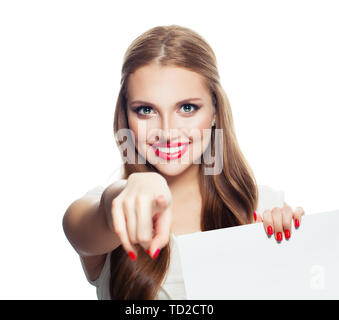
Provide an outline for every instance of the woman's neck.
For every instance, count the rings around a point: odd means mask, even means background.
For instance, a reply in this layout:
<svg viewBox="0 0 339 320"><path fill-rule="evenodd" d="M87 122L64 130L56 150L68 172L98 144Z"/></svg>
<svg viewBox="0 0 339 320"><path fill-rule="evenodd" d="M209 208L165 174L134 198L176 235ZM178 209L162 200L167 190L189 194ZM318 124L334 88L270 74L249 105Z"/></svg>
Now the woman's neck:
<svg viewBox="0 0 339 320"><path fill-rule="evenodd" d="M179 197L180 198L190 195L190 196L195 195L196 199L200 199L199 175L199 165L192 165L189 168L179 175L175 176L168 176L164 175L167 181L169 187L171 191L173 198L175 199Z"/></svg>
<svg viewBox="0 0 339 320"><path fill-rule="evenodd" d="M202 199L199 184L199 167L197 165L191 167L181 174L176 176L172 176L167 180L172 196L172 212L173 216L172 219L171 232L177 235L185 234L195 232L201 230L200 222L201 218L201 211Z"/></svg>

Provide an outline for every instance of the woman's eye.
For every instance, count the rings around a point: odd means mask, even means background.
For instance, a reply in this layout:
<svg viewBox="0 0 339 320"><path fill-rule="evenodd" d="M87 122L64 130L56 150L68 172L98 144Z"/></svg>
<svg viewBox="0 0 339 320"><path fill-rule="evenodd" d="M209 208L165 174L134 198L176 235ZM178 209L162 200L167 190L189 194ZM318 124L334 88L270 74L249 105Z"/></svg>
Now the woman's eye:
<svg viewBox="0 0 339 320"><path fill-rule="evenodd" d="M193 104L185 104L180 108L184 107L184 113L191 113L199 109L199 107ZM192 108L193 106L193 111L189 111L192 110L191 106ZM186 112L187 111L189 112Z"/></svg>
<svg viewBox="0 0 339 320"><path fill-rule="evenodd" d="M138 115L143 117L144 116L150 115L153 108L149 106L138 106L140 107L136 107L133 111ZM199 109L200 107L194 104L183 104L180 109L184 108L183 109L185 114L190 114ZM139 111L143 110L143 112L142 113Z"/></svg>
<svg viewBox="0 0 339 320"><path fill-rule="evenodd" d="M142 106L135 108L134 111L135 112L139 115L143 116L151 114L149 112L151 111L149 110L153 108L152 107L146 106ZM146 113L141 113L138 111L142 110L144 110L142 109L146 110Z"/></svg>

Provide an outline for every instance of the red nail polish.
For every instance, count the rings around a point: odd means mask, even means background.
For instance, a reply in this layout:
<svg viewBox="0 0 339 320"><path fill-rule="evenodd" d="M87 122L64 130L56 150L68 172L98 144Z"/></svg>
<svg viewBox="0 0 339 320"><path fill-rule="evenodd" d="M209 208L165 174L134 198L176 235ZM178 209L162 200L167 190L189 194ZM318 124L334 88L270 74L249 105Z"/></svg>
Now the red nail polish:
<svg viewBox="0 0 339 320"><path fill-rule="evenodd" d="M158 255L160 251L160 249L157 249L154 254L153 257L154 260Z"/></svg>
<svg viewBox="0 0 339 320"><path fill-rule="evenodd" d="M255 211L253 212L254 218L255 222L257 220L257 216Z"/></svg>
<svg viewBox="0 0 339 320"><path fill-rule="evenodd" d="M284 231L285 235L285 239L289 239L291 235L290 230L286 230Z"/></svg>
<svg viewBox="0 0 339 320"><path fill-rule="evenodd" d="M269 227L268 225L267 230L268 235L272 235L273 233L273 229L270 225Z"/></svg>
<svg viewBox="0 0 339 320"><path fill-rule="evenodd" d="M299 219L295 219L295 228L298 228L300 225Z"/></svg>
<svg viewBox="0 0 339 320"><path fill-rule="evenodd" d="M131 251L129 252L128 253L128 254L133 261L136 260L136 255Z"/></svg>
<svg viewBox="0 0 339 320"><path fill-rule="evenodd" d="M277 234L277 240L278 242L282 241L282 234L283 233L279 232Z"/></svg>
<svg viewBox="0 0 339 320"><path fill-rule="evenodd" d="M146 252L149 256L150 253L149 248L148 250L147 248Z"/></svg>

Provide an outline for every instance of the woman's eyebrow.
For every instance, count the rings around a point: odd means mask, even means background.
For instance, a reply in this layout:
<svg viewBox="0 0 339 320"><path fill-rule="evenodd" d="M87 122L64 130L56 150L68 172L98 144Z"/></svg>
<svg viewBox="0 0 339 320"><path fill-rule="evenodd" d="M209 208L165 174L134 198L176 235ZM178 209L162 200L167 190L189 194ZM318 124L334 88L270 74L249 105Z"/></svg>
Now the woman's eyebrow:
<svg viewBox="0 0 339 320"><path fill-rule="evenodd" d="M191 101L202 101L202 99L200 98L188 98L183 100L182 100L178 102L175 104L176 106L181 104L190 102ZM143 104L155 107L155 103L154 105L153 103L140 100L135 100L130 103L131 106L135 104Z"/></svg>

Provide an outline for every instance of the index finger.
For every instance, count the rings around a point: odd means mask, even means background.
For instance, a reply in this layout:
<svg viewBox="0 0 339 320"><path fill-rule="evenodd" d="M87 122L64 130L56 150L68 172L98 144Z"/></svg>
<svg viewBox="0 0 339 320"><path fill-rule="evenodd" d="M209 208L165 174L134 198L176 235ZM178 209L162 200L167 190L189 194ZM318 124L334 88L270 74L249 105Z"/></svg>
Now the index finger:
<svg viewBox="0 0 339 320"><path fill-rule="evenodd" d="M154 217L155 226L154 229L154 237L151 242L149 247L150 255L154 258L156 258L162 248L166 246L169 241L171 224L172 222L172 215L171 208L165 204L167 203L165 199L161 200L159 198L158 204L162 203L163 206L166 206L162 212L157 213Z"/></svg>
<svg viewBox="0 0 339 320"><path fill-rule="evenodd" d="M151 198L143 196L143 197L138 196L136 202L137 200L136 207L137 230L137 239L141 246L146 250L149 246L150 242L152 238L152 202L153 202Z"/></svg>

